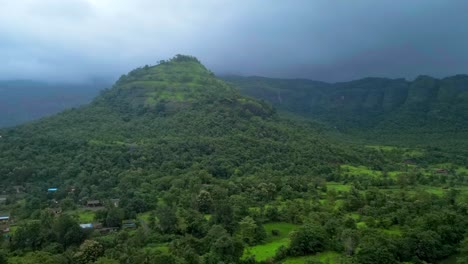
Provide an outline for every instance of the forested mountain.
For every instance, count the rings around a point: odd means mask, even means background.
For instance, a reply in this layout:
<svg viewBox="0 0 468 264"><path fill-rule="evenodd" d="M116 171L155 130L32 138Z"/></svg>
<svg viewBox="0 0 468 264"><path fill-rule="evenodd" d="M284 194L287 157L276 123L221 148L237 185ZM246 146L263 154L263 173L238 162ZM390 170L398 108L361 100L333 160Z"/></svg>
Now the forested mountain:
<svg viewBox="0 0 468 264"><path fill-rule="evenodd" d="M278 119L273 108L269 105L241 95L233 88L217 78L195 59L182 56L154 67L139 68L120 78L112 88L104 91L90 105L65 111L52 117L14 128L1 131L1 166L2 181L49 181L53 185L62 184L68 179L87 181L91 179L79 177L81 171L91 173L98 168L101 174L108 170L114 176L125 170L134 170L135 162L149 174L170 175L178 174L193 170L206 170L216 177L227 178L234 175L264 174L298 174L312 172L330 171L330 165L350 160L360 161L359 155L346 153L349 149L328 143L310 124L299 125ZM109 151L108 155L99 155L103 151ZM117 176L106 179L101 180L117 180ZM100 181L99 177L93 177L92 181Z"/></svg>
<svg viewBox="0 0 468 264"><path fill-rule="evenodd" d="M320 124L282 119L270 104L241 94L236 88L217 78L194 57L180 55L156 65L138 68L123 76L109 89L103 91L89 104L16 127L0 129L0 228L6 234L0 248L0 263L100 264L133 263L155 264L282 263L433 263L451 257L465 261L468 250L468 158L458 153L448 153L436 148L405 148L344 143L333 137ZM402 103L394 100L387 107L401 110ZM325 88L327 84L297 81ZM281 98L281 107L286 101L282 93Z"/></svg>
<svg viewBox="0 0 468 264"><path fill-rule="evenodd" d="M392 143L415 143L419 144L438 143L455 145L461 142L466 145L468 136L468 75L458 75L441 79L437 79L427 76L420 76L413 81L407 81L403 79L369 78L349 82L335 83L326 83L300 79L277 79L258 77L244 77L232 76L223 78L239 88L243 93L270 102L280 110L291 112L313 120L318 120L326 123L341 132L359 135L382 142L386 141Z"/></svg>
<svg viewBox="0 0 468 264"><path fill-rule="evenodd" d="M88 103L93 99L106 84L102 82L98 82L91 84L52 84L40 82L21 80L15 81L0 81L0 127L14 126L25 122L33 120L59 112L66 109Z"/></svg>

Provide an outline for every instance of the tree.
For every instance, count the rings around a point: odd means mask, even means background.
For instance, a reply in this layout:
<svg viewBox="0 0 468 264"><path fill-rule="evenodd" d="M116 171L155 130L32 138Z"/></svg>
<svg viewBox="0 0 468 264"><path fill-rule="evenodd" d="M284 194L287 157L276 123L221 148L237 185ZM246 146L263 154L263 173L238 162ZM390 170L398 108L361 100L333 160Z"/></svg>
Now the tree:
<svg viewBox="0 0 468 264"><path fill-rule="evenodd" d="M346 229L341 232L340 240L341 239L345 253L350 256L354 254L359 242L359 235L357 231L357 230L350 229Z"/></svg>
<svg viewBox="0 0 468 264"><path fill-rule="evenodd" d="M108 210L105 219L105 225L108 227L120 227L123 219L124 219L124 213L122 209L118 208L112 208Z"/></svg>
<svg viewBox="0 0 468 264"><path fill-rule="evenodd" d="M74 254L73 259L75 263L80 264L84 264L91 263L95 262L98 258L104 254L104 249L102 245L98 242L93 240L85 240L80 246L79 251Z"/></svg>
<svg viewBox="0 0 468 264"><path fill-rule="evenodd" d="M249 216L244 217L239 223L239 234L242 240L246 243L250 245L253 245L256 240L256 236L255 238L256 233L257 225L254 220Z"/></svg>
<svg viewBox="0 0 468 264"><path fill-rule="evenodd" d="M466 237L462 242L460 246L460 257L457 258L457 264L468 264L468 237Z"/></svg>
<svg viewBox="0 0 468 264"><path fill-rule="evenodd" d="M326 233L322 226L315 224L306 224L300 228L296 231L292 233L290 246L289 247L290 254L294 256L302 256L310 254L314 254L323 251L326 247Z"/></svg>
<svg viewBox="0 0 468 264"><path fill-rule="evenodd" d="M41 232L41 223L37 221L33 221L19 226L11 240L10 246L12 250L25 249L29 249L36 250L40 248L42 244L43 240Z"/></svg>
<svg viewBox="0 0 468 264"><path fill-rule="evenodd" d="M357 250L356 254L354 258L357 262L361 264L390 264L399 263L396 254L397 250L395 246L393 245L393 241L389 239L381 234L377 233L369 233L364 236Z"/></svg>
<svg viewBox="0 0 468 264"><path fill-rule="evenodd" d="M211 210L213 201L212 200L211 195L208 191L204 190L202 190L197 197L197 202L199 211L202 213L209 213Z"/></svg>
<svg viewBox="0 0 468 264"><path fill-rule="evenodd" d="M164 205L164 206L159 207L156 212L157 217L159 220L159 227L161 231L162 232L167 234L170 233L174 233L177 229L177 217L174 209L168 206Z"/></svg>
<svg viewBox="0 0 468 264"><path fill-rule="evenodd" d="M57 241L61 244L66 248L71 245L77 245L81 243L85 239L85 235L82 229L79 225L71 216L67 215L61 215L54 223L52 229L56 236Z"/></svg>
<svg viewBox="0 0 468 264"><path fill-rule="evenodd" d="M212 245L211 251L217 258L220 261L228 263L238 263L241 256L242 256L244 247L243 248L243 243L239 240L230 236L229 234L225 234L217 239Z"/></svg>

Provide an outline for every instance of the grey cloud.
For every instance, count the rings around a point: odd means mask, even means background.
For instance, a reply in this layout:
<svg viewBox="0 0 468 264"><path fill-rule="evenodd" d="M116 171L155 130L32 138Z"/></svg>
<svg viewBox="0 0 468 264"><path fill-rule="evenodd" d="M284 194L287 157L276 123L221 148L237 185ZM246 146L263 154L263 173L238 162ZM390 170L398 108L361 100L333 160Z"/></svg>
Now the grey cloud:
<svg viewBox="0 0 468 264"><path fill-rule="evenodd" d="M238 73L248 75L262 75L276 77L299 77L330 81L340 81L369 76L398 77L412 78L419 74L429 74L439 77L459 73L468 73L468 30L467 1L459 0L444 1L434 0L383 0L379 1L367 0L346 1L342 0L241 1L137 0L0 0L0 79L22 78L33 79L80 80L93 76L116 77L136 67L170 57L178 53L195 55L210 68L220 74Z"/></svg>

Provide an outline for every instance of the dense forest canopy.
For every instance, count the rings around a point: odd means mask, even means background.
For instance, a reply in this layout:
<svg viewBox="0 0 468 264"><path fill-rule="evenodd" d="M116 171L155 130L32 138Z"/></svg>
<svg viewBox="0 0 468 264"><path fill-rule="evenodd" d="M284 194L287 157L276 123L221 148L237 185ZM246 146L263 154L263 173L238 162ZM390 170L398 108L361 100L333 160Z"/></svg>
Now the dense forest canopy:
<svg viewBox="0 0 468 264"><path fill-rule="evenodd" d="M297 107L314 107L339 119L338 113L345 110L357 115L350 127L377 128L376 119L370 118L367 125L355 105L342 105L326 110L321 102L309 106L306 93L327 93L345 88L307 81L281 82L261 78L261 84L272 82L273 94L281 90L280 103L268 100L271 93L263 88L249 92L254 97L261 93L264 101L243 95L232 85L217 78L194 57L178 55L154 66L143 66L124 75L109 89L105 90L88 105L64 111L56 115L16 127L0 130L0 183L2 187L0 225L5 234L0 253L0 263L246 263L436 263L443 260L466 264L468 256L468 158L461 149L353 143L331 134L328 126L311 121L285 119L279 112L285 110L295 112L293 101L300 97ZM449 80L435 80L425 77L410 84L403 80L366 79L357 84L364 95L376 87L375 95L366 95L369 107L377 109L368 115L387 113L414 112L410 98L422 98L414 107L432 107L439 102L426 103L433 96L420 86L429 85L431 93L449 82L452 88L442 97L458 98L460 104L452 105L439 113L455 115L446 122L464 121L463 75ZM229 81L250 90L250 80L237 79ZM309 91L301 83L318 87ZM395 94L386 99L384 90ZM443 136L444 130L435 129L435 133ZM408 92L404 98L399 91Z"/></svg>

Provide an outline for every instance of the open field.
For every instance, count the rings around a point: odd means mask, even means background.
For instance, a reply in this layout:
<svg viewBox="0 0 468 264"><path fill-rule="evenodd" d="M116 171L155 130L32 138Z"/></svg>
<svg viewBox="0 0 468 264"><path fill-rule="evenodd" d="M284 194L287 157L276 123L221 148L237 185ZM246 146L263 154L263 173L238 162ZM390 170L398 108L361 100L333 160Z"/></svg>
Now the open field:
<svg viewBox="0 0 468 264"><path fill-rule="evenodd" d="M251 247L246 248L244 252L244 258L254 255L257 261L262 261L272 257L275 255L277 249L282 246L287 246L289 243L289 233L294 230L298 227L297 225L281 222L275 223L269 223L264 225L265 230L267 233L267 238L265 244L258 245ZM272 236L272 230L279 230L279 236Z"/></svg>

